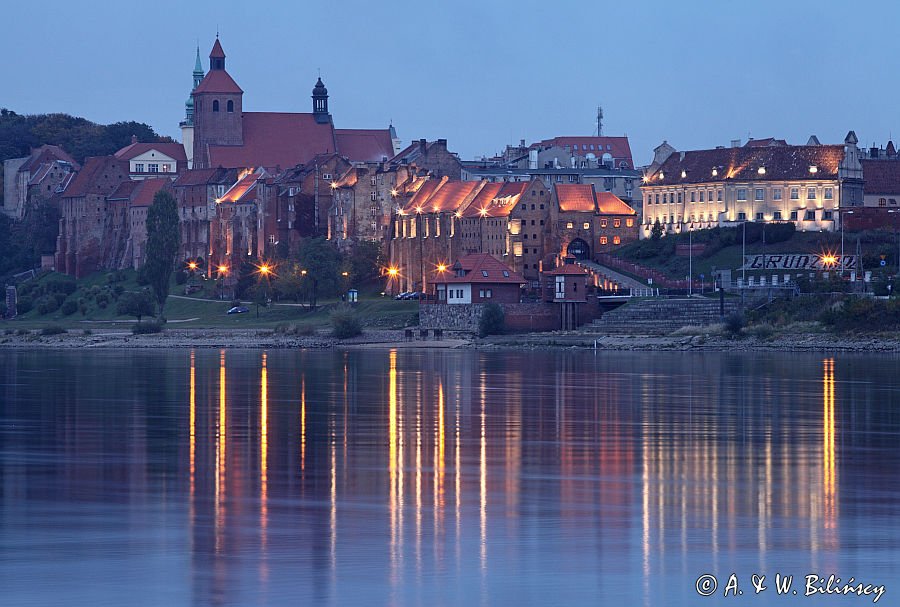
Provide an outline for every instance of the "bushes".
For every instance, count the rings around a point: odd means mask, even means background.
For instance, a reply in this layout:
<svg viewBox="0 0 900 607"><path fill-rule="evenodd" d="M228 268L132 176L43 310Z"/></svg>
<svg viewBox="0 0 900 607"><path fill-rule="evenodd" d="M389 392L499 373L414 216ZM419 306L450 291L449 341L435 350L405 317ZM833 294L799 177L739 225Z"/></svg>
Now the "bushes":
<svg viewBox="0 0 900 607"><path fill-rule="evenodd" d="M342 306L333 311L330 317L332 328L332 335L340 339L350 338L362 334L362 324L356 312L347 306Z"/></svg>
<svg viewBox="0 0 900 607"><path fill-rule="evenodd" d="M71 300L66 300L60 308L63 315L68 316L74 314L78 309L78 305L75 301Z"/></svg>
<svg viewBox="0 0 900 607"><path fill-rule="evenodd" d="M62 327L58 325L50 325L43 328L40 333L43 336L48 336L64 334L68 332Z"/></svg>
<svg viewBox="0 0 900 607"><path fill-rule="evenodd" d="M479 320L479 337L485 337L489 335L502 334L505 329L505 315L501 306L494 303L485 305Z"/></svg>
<svg viewBox="0 0 900 607"><path fill-rule="evenodd" d="M158 322L152 321L150 322L137 323L132 326L132 332L134 335L149 334L154 334L162 332L163 328L162 324Z"/></svg>
<svg viewBox="0 0 900 607"><path fill-rule="evenodd" d="M728 334L733 337L738 337L742 334L745 323L745 318L740 312L735 312L726 317L725 322L725 329Z"/></svg>
<svg viewBox="0 0 900 607"><path fill-rule="evenodd" d="M838 331L881 331L900 330L900 301L894 300L886 301L867 298L854 298L835 304L821 314L819 320L825 325Z"/></svg>

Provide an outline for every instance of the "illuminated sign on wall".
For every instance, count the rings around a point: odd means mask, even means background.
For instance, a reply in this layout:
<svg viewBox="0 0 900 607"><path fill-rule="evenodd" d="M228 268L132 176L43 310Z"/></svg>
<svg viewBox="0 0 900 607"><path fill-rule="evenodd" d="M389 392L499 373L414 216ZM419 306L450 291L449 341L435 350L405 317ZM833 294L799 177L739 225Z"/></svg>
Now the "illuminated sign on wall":
<svg viewBox="0 0 900 607"><path fill-rule="evenodd" d="M740 270L781 271L825 271L842 268L841 255L828 255L804 253L775 253L769 254L744 255L744 263ZM855 269L857 264L857 255L843 255L843 269Z"/></svg>

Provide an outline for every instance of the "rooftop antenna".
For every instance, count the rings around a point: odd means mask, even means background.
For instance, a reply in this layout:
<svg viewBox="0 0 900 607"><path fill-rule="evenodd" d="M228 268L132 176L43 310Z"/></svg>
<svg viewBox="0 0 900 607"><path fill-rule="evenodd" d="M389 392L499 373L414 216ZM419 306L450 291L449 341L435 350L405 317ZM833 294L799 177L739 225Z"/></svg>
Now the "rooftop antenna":
<svg viewBox="0 0 900 607"><path fill-rule="evenodd" d="M597 137L602 136L602 123L603 115L602 106L598 105L597 108Z"/></svg>

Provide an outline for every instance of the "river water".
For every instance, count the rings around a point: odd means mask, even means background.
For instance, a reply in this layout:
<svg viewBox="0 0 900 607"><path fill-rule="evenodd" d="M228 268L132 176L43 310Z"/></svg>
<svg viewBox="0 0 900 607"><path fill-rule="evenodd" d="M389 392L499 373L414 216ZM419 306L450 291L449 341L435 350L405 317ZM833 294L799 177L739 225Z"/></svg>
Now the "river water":
<svg viewBox="0 0 900 607"><path fill-rule="evenodd" d="M875 594L805 598L807 574L886 586L878 605L900 605L900 494L900 377L897 357L778 354L421 351L98 350L90 351L5 350L0 359L0 605L569 605L822 604L872 604ZM704 574L717 576L716 599L697 596L697 579ZM794 575L792 590L778 596L774 574ZM758 594L750 577L767 575ZM742 598L722 598L730 588Z"/></svg>

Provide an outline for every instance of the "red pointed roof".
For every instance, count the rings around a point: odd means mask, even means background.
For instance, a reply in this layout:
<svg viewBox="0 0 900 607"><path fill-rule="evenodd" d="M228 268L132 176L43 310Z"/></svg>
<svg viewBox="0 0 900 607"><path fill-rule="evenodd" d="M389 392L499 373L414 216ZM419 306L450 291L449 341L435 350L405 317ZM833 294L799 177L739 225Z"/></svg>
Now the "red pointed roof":
<svg viewBox="0 0 900 607"><path fill-rule="evenodd" d="M193 94L214 93L242 94L243 92L230 75L224 70L210 70L201 82L193 92Z"/></svg>
<svg viewBox="0 0 900 607"><path fill-rule="evenodd" d="M479 254L471 254L461 258L449 269L442 272L435 272L433 282L437 284L456 283L524 284L526 282L522 276L489 254L481 253ZM457 276L457 271L461 271L464 276Z"/></svg>
<svg viewBox="0 0 900 607"><path fill-rule="evenodd" d="M636 211L626 203L610 192L601 192L596 194L598 213L603 214L636 215Z"/></svg>
<svg viewBox="0 0 900 607"><path fill-rule="evenodd" d="M593 213L596 209L594 190L592 184L557 184L555 187L559 203L560 211L567 212L589 212Z"/></svg>
<svg viewBox="0 0 900 607"><path fill-rule="evenodd" d="M218 36L215 41L212 49L209 56L211 58L224 58L226 56L218 38Z"/></svg>
<svg viewBox="0 0 900 607"><path fill-rule="evenodd" d="M157 151L179 162L187 163L186 155L183 144L175 143L163 142L165 143L133 143L115 152L116 159L125 160L129 160L147 152L153 150Z"/></svg>

